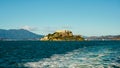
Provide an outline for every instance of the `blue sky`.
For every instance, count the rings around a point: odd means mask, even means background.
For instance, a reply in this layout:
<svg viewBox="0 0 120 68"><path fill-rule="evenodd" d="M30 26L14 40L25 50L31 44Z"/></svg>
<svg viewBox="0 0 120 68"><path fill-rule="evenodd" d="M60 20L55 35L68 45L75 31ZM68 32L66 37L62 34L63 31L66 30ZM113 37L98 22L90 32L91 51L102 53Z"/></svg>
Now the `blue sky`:
<svg viewBox="0 0 120 68"><path fill-rule="evenodd" d="M23 28L31 31L38 34L46 34L51 33L57 30L62 30L67 29L65 30L70 30L75 34L80 34L85 36L102 35L120 35L120 0L0 0L0 29L18 29Z"/></svg>

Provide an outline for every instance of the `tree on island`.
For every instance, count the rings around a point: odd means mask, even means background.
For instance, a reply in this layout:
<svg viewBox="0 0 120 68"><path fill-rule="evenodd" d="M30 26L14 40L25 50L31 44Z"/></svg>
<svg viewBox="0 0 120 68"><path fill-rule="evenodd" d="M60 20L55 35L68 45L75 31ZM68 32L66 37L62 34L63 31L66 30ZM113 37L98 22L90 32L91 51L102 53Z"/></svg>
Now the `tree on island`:
<svg viewBox="0 0 120 68"><path fill-rule="evenodd" d="M85 39L79 35L73 35L72 31L66 30L60 30L53 33L54 34L49 34L42 38L40 39L43 41L83 41Z"/></svg>

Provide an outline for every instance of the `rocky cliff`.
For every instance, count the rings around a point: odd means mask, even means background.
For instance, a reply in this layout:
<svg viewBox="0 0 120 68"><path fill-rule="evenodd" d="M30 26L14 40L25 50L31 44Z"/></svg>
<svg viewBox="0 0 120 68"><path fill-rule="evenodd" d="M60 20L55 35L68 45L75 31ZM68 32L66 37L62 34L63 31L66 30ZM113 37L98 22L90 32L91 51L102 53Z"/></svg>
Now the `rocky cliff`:
<svg viewBox="0 0 120 68"><path fill-rule="evenodd" d="M85 39L83 38L79 35L73 35L73 33L71 31L67 30L60 30L53 33L54 34L49 34L42 38L40 39L43 41L83 41Z"/></svg>

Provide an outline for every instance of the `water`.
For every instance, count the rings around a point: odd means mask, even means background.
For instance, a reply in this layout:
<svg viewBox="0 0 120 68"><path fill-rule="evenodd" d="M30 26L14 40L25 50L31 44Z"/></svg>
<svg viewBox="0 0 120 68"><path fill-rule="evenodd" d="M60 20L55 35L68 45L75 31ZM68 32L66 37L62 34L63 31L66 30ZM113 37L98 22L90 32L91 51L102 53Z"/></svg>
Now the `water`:
<svg viewBox="0 0 120 68"><path fill-rule="evenodd" d="M15 67L24 67L37 68L35 67L42 68L120 68L120 41L94 41L76 42L49 42L31 41L1 41L0 44L0 68L7 67L7 68L10 67L14 68Z"/></svg>

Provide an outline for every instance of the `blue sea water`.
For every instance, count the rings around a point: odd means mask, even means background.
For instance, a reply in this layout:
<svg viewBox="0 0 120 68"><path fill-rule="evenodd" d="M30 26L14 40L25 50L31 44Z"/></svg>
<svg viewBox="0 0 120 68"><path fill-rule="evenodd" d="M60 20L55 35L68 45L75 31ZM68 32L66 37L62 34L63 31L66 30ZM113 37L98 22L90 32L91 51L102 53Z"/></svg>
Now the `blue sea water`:
<svg viewBox="0 0 120 68"><path fill-rule="evenodd" d="M64 42L66 41L60 42L56 42L48 41L44 42L40 41L0 41L0 68L6 67L7 68L12 67L10 68L18 67L43 68L120 68L120 41L85 41L83 42L73 41L69 42L71 41Z"/></svg>

